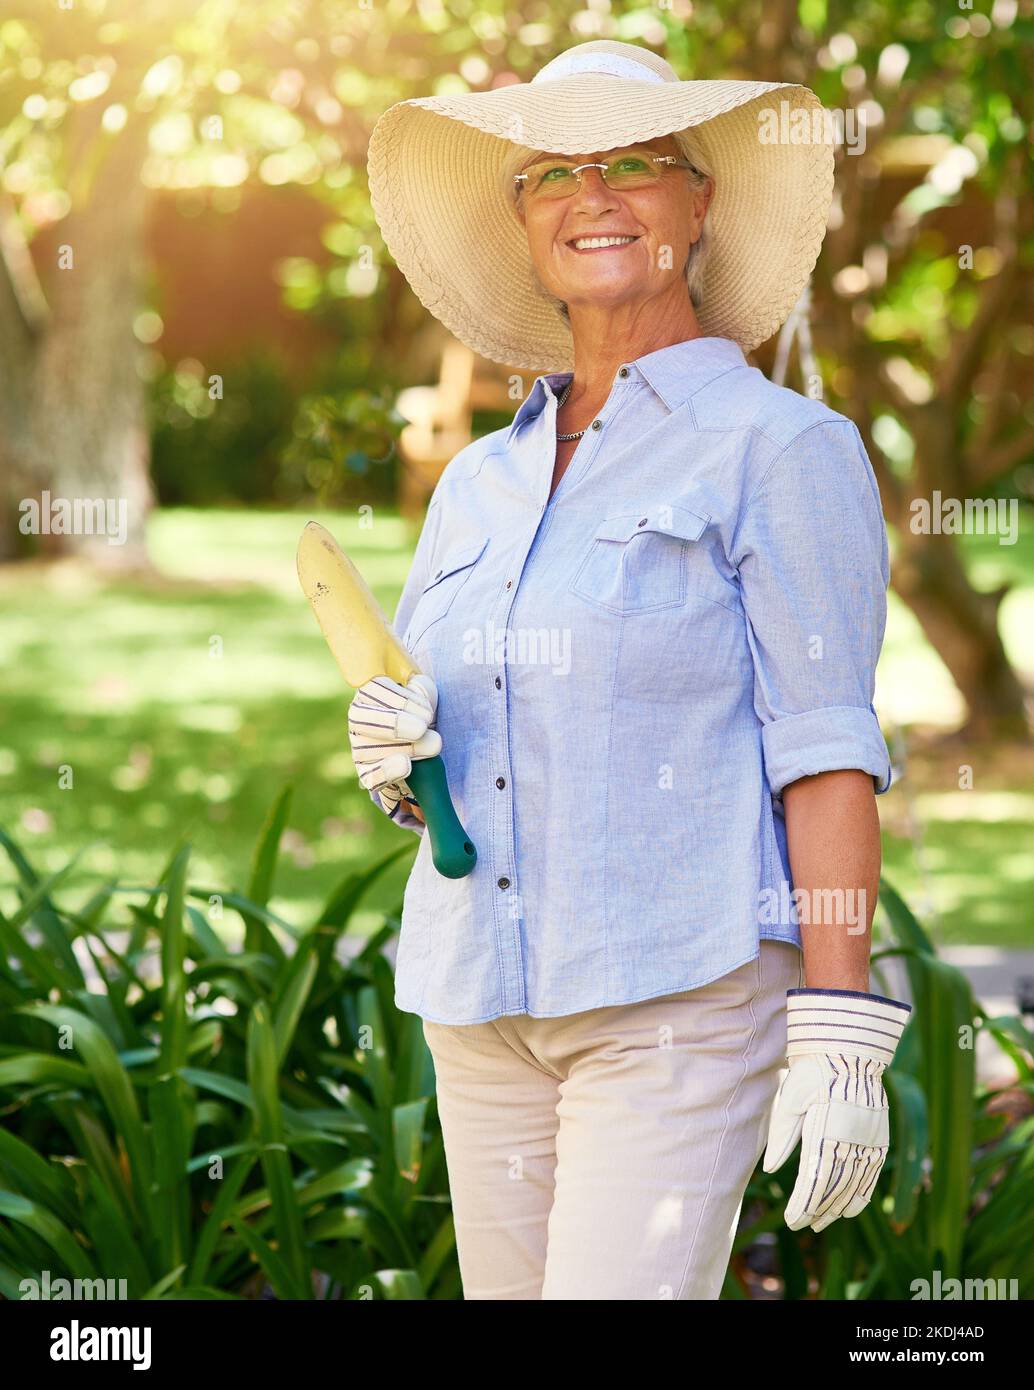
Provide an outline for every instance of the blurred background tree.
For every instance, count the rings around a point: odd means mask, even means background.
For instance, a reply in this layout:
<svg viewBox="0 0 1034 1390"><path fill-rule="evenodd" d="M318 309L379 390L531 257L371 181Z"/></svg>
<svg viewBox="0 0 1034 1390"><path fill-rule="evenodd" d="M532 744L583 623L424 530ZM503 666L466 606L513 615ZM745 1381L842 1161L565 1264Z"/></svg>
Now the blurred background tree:
<svg viewBox="0 0 1034 1390"><path fill-rule="evenodd" d="M14 1267L42 1268L39 1214L55 1197L65 1258L112 1260L144 1290L179 1263L188 1198L206 1233L187 1277L244 1291L266 1235L291 1231L295 1216L241 1195L251 1240L236 1222L206 1246L236 1188L209 1210L207 1154L239 1141L242 1170L256 1163L252 1113L216 1087L219 1105L196 1105L151 1046L172 1018L174 1050L186 1036L170 999L190 1008L193 1065L241 1081L245 1021L288 1048L265 1093L320 1116L291 1154L333 1171L295 1189L313 1265L346 1291L371 1271L385 1297L456 1296L439 1130L425 1122L433 1083L416 1019L393 1011L388 946L415 844L374 811L347 752L345 688L298 590L292 561L304 509L319 509L390 612L407 571L416 507L434 467L416 477L414 431L432 462L509 419L535 373L501 368L505 399L476 388L471 360L415 299L382 244L367 196L366 147L375 119L397 99L525 80L569 45L600 36L641 43L664 53L682 77L794 80L814 88L851 137L837 152L836 200L803 318L755 355L761 369L856 420L879 480L893 548L893 590L875 697L897 772L880 806L885 866L930 924L943 961L893 892L882 890L874 986L902 998L888 939L907 949L908 986L930 1028L915 1031L892 1074L898 1136L887 1174L894 1206L797 1243L779 1224L779 1175L750 1190L734 1263L739 1279L770 1294L776 1236L785 1297L894 1296L929 1268L1023 1275L1024 1137L1030 1127L1030 855L1023 850L1034 808L1023 694L1034 605L1034 332L1031 217L1033 0L549 0L53 0L0 20L0 642L6 679L0 733L2 905L9 1001L80 1004L106 1034L154 1123L154 1154L102 1106L72 1062L17 1052L51 1045L49 1027L5 1008L6 1136L0 1291L11 1296ZM130 544L20 531L21 503L47 490L57 497L126 499ZM913 503L948 498L1020 503L1019 542L912 527ZM126 1244L96 1179L119 1205L154 1160L164 1175ZM292 1261L262 1262L283 1297L309 1287L296 1244ZM962 969L981 1001L976 1056L954 1040L975 1018ZM337 954L345 924L365 945L346 973ZM353 1050L357 1026L370 1020L388 1049ZM148 982L143 1006L124 1011L138 969ZM273 804L250 875L241 876L266 808ZM173 982L151 990L155 951ZM979 1046L996 1036L1011 1068ZM283 783L302 789L289 816Z"/></svg>
<svg viewBox="0 0 1034 1390"><path fill-rule="evenodd" d="M1026 730L1023 689L1000 640L998 615L1006 587L976 588L953 535L911 529L916 498L1030 496L1034 474L1031 179L1031 0L947 8L927 0L838 4L825 0L739 0L735 3L494 3L490 0L350 7L333 0L197 6L182 0L95 0L0 23L0 114L5 129L0 217L0 555L25 553L15 508L25 495L118 496L128 499L131 542L117 558L143 565L146 515L156 495L171 501L287 502L312 493L325 502L390 496L395 480L398 388L434 374L435 329L383 249L365 190L365 149L374 120L390 103L408 96L522 80L570 44L601 35L645 43L663 51L681 75L798 80L815 88L828 108L862 119L865 151L838 150L837 200L812 292L812 335L822 383L788 378L857 421L876 471L895 542L893 581L967 702L970 734L1013 736ZM306 362L285 362L269 319L247 317L259 287L249 249L262 239L271 206L287 206L309 231L284 235L263 270L285 313L316 327ZM176 282L157 250L170 204L197 258ZM89 547L90 538L49 536L36 545ZM194 346L183 330L184 299L194 299ZM204 248L223 246L216 282ZM240 323L220 296L241 301Z"/></svg>

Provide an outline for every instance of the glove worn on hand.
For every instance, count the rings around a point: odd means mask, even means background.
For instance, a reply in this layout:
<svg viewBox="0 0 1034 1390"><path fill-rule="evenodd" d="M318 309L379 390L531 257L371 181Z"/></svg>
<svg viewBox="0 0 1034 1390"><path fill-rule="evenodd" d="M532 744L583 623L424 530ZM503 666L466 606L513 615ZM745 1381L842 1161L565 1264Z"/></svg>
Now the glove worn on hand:
<svg viewBox="0 0 1034 1390"><path fill-rule="evenodd" d="M348 726L351 749L360 783L366 790L376 793L382 807L390 817L397 819L402 797L417 802L405 778L411 773L413 761L437 756L442 746L441 737L433 727L436 718L438 695L433 678L423 674L413 674L405 686L386 676L377 677L359 687L349 707Z"/></svg>
<svg viewBox="0 0 1034 1390"><path fill-rule="evenodd" d="M767 1173L779 1170L801 1138L801 1155L797 1181L784 1214L787 1226L794 1230L809 1226L818 1233L840 1216L855 1217L869 1202L889 1147L888 1105L882 1079L910 1015L912 1006L877 995L855 991L800 988L787 991L787 1057L789 1069L782 1079L772 1110L763 1168Z"/></svg>

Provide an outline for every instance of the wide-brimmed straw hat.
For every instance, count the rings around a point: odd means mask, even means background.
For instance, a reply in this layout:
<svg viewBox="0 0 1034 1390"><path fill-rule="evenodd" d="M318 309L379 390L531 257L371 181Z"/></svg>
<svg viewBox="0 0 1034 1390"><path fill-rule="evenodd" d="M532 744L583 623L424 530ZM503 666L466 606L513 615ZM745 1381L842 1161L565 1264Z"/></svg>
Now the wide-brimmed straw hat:
<svg viewBox="0 0 1034 1390"><path fill-rule="evenodd" d="M387 247L423 305L459 339L490 360L545 373L573 369L571 326L535 278L525 233L514 213L512 179L516 164L535 152L572 155L615 149L670 134L691 137L695 165L715 180L697 314L704 335L734 339L747 353L780 328L807 282L821 249L833 187L834 151L816 94L798 84L732 80L680 80L664 58L638 45L600 39L574 46L543 67L532 80L477 93L419 98L396 103L379 118L371 135L368 162L372 206Z"/></svg>

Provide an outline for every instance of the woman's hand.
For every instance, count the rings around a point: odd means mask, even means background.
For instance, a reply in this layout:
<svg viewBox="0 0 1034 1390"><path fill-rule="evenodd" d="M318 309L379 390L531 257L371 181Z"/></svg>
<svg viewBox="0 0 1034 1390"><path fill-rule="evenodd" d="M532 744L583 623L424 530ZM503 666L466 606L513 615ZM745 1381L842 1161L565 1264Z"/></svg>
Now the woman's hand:
<svg viewBox="0 0 1034 1390"><path fill-rule="evenodd" d="M441 737L433 727L436 716L438 696L434 680L427 675L414 674L404 686L386 676L377 677L359 688L349 707L348 726L352 754L361 785L370 792L375 792L385 812L394 818L401 804L404 810L411 810L412 791L404 779L412 772L412 761L436 756L441 750ZM414 809L413 814L423 821L423 816Z"/></svg>
<svg viewBox="0 0 1034 1390"><path fill-rule="evenodd" d="M881 856L879 823L872 775L857 769L832 770L795 781L783 790L788 847L802 941L807 986L787 992L787 1071L782 1080L771 1116L763 1169L772 1173L784 1164L800 1139L801 1151L797 1180L783 1216L793 1230L808 1226L818 1232L840 1217L855 1217L870 1200L889 1147L888 1105L882 1079L912 1010L908 1004L869 992L870 929L878 890Z"/></svg>
<svg viewBox="0 0 1034 1390"><path fill-rule="evenodd" d="M787 991L787 1071L781 1081L771 1114L763 1170L771 1173L783 1166L800 1139L801 1151L797 1179L783 1216L788 1227L795 1230L810 1226L817 1233L841 1216L856 1217L869 1203L889 1148L888 1104L882 1076L892 1059L912 1009L905 1003L863 991L802 988Z"/></svg>

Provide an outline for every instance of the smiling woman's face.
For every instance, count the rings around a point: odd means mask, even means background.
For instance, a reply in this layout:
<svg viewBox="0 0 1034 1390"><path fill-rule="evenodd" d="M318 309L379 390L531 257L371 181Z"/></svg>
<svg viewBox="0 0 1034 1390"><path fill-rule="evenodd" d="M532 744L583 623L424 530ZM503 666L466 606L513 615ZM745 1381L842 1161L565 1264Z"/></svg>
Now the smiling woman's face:
<svg viewBox="0 0 1034 1390"><path fill-rule="evenodd" d="M571 306L581 303L612 306L653 297L681 277L691 245L698 239L713 185L695 188L687 171L667 165L661 179L640 189L615 191L607 188L600 169L583 169L580 187L564 198L519 198L518 215L525 228L534 269L544 289ZM629 147L682 157L674 137L670 135ZM630 237L621 244L592 249L577 246L579 239L606 236ZM604 160L609 150L578 155L576 162ZM538 153L526 160L524 168L544 157Z"/></svg>

